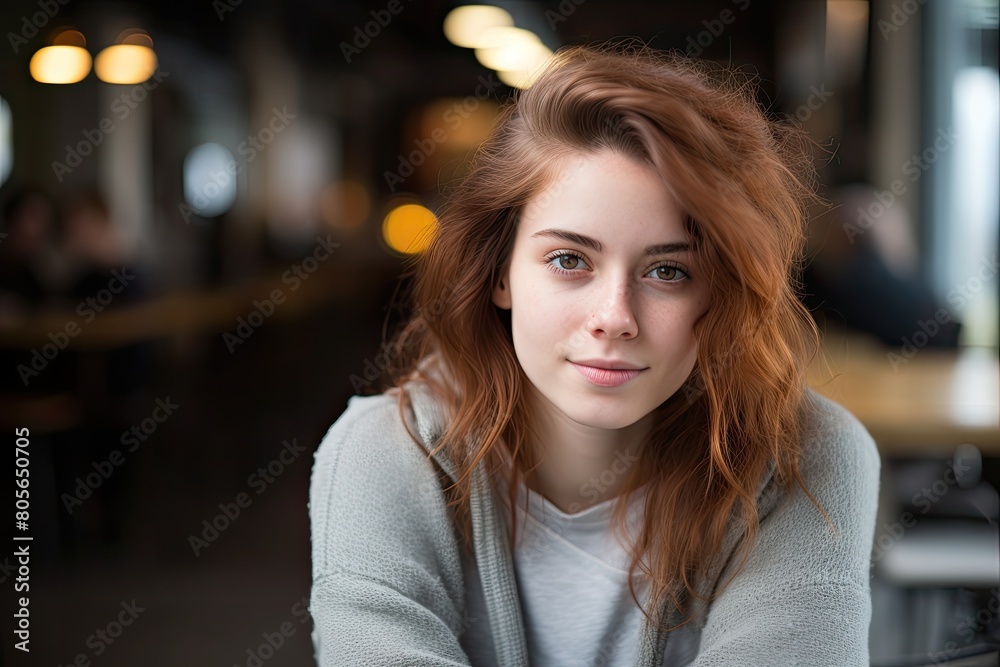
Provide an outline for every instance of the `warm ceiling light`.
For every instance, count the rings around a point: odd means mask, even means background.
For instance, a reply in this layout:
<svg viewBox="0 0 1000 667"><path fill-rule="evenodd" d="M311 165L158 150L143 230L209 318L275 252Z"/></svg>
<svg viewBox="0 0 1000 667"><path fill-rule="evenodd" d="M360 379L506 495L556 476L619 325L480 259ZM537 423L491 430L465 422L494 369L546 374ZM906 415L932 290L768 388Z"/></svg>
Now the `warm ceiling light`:
<svg viewBox="0 0 1000 667"><path fill-rule="evenodd" d="M491 28L503 26L514 26L514 21L510 14L501 8L487 5L465 5L452 10L445 19L443 28L446 36L453 44L467 48L477 48L488 45L482 42L484 33Z"/></svg>
<svg viewBox="0 0 1000 667"><path fill-rule="evenodd" d="M94 63L97 76L104 82L118 84L135 84L144 82L154 74L158 63L156 55L152 48L152 41L148 34L134 29L119 37L119 43L106 48L99 53Z"/></svg>
<svg viewBox="0 0 1000 667"><path fill-rule="evenodd" d="M425 249L429 244L436 226L436 218L432 211L423 206L416 204L405 204L395 208L388 213L383 222L383 238L388 246L395 251L404 254L416 254Z"/></svg>
<svg viewBox="0 0 1000 667"><path fill-rule="evenodd" d="M503 71L515 70L530 71L545 61L552 55L552 51L542 44L535 34L526 30L515 28L494 28L486 33L493 41L494 46L476 49L475 54L478 61L483 65L492 69Z"/></svg>
<svg viewBox="0 0 1000 667"><path fill-rule="evenodd" d="M114 42L118 44L130 44L144 46L153 49L153 42L150 36L144 30L132 28L122 32Z"/></svg>
<svg viewBox="0 0 1000 667"><path fill-rule="evenodd" d="M68 30L57 35L52 46L42 48L33 55L29 65L30 74L36 81L54 84L68 84L75 83L85 78L91 69L92 57L85 48L86 40L80 31Z"/></svg>
<svg viewBox="0 0 1000 667"><path fill-rule="evenodd" d="M82 32L71 29L67 29L57 34L53 41L53 45L74 46L84 48L86 47L86 39Z"/></svg>
<svg viewBox="0 0 1000 667"><path fill-rule="evenodd" d="M509 26L497 26L488 29L482 33L477 49L486 49L495 48L517 43L540 43L539 37L532 31L521 28Z"/></svg>
<svg viewBox="0 0 1000 667"><path fill-rule="evenodd" d="M86 49L72 46L52 46L42 48L33 55L29 66L32 77L39 82L54 84L68 84L75 83L86 77L90 70L92 62L92 58Z"/></svg>
<svg viewBox="0 0 1000 667"><path fill-rule="evenodd" d="M501 70L497 71L497 77L504 83L514 88L525 89L529 88L539 77L545 70L545 66L539 66L533 69Z"/></svg>

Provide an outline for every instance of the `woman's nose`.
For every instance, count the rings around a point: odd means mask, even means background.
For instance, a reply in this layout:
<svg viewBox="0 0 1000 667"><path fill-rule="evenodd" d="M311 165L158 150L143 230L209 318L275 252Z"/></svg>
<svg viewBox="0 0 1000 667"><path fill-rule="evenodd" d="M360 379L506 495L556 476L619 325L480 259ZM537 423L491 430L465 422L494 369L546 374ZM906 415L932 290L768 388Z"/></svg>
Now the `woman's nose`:
<svg viewBox="0 0 1000 667"><path fill-rule="evenodd" d="M598 288L596 296L596 308L592 313L588 325L588 329L592 335L611 339L620 338L633 338L638 334L638 330L633 303L633 289L629 281L625 278L608 279L603 285Z"/></svg>

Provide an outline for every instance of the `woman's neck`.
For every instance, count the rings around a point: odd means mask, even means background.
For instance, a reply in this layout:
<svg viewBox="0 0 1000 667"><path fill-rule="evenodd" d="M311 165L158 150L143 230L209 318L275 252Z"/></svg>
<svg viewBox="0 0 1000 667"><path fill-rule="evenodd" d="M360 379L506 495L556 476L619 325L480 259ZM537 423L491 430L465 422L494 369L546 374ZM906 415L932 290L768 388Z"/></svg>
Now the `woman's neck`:
<svg viewBox="0 0 1000 667"><path fill-rule="evenodd" d="M542 495L564 512L573 514L619 495L638 460L642 446L652 427L654 415L650 414L628 427L614 430L599 429L581 424L570 419L550 404L539 407L533 445L540 461L538 465L527 477L525 482L529 488Z"/></svg>

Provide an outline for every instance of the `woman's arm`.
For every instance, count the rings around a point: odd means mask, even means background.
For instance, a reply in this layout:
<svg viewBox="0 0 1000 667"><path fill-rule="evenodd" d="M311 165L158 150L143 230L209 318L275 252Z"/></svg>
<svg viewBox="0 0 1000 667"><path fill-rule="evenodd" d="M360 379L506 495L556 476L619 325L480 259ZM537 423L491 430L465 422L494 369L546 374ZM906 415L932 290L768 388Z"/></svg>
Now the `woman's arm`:
<svg viewBox="0 0 1000 667"><path fill-rule="evenodd" d="M313 638L319 667L357 667L368 665L470 666L457 638L463 628L464 582L458 547L432 465L420 452L401 425L395 396L352 397L347 410L328 432L315 455L310 492L310 516L312 533L313 579L310 608L315 624Z"/></svg>
<svg viewBox="0 0 1000 667"><path fill-rule="evenodd" d="M701 649L691 667L729 667L801 665L847 667L868 665L868 635L871 612L869 573L878 497L880 461L876 445L862 425L841 406L817 396L822 413L817 417L815 436L804 442L800 468L804 483L839 530L836 536L810 500L795 486L791 495L782 499L761 522L758 540L742 571L712 605L702 634ZM738 560L734 557L719 581L726 582Z"/></svg>

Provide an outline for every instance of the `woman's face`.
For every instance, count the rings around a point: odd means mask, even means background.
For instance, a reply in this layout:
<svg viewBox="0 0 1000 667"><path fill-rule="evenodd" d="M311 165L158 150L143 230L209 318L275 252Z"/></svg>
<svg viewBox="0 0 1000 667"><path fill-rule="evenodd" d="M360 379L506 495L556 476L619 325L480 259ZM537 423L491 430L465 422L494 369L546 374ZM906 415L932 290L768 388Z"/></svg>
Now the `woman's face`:
<svg viewBox="0 0 1000 667"><path fill-rule="evenodd" d="M656 172L626 157L605 151L568 158L552 184L524 207L517 229L511 259L492 295L496 306L511 310L513 343L520 364L545 408L558 410L578 424L604 429L620 429L636 423L676 392L688 377L696 361L697 344L692 326L708 308L708 289L690 247L677 204Z"/></svg>

